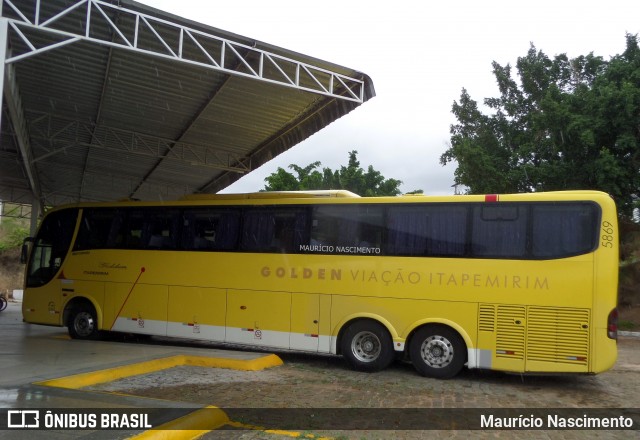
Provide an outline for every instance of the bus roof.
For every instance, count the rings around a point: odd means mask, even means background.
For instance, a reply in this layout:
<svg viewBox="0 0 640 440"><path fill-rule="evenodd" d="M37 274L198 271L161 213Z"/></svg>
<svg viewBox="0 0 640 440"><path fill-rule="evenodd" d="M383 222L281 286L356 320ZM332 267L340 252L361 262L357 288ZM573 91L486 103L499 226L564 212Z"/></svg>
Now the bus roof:
<svg viewBox="0 0 640 440"><path fill-rule="evenodd" d="M218 205L236 204L240 205L265 204L296 204L298 200L302 203L337 203L341 204L360 203L480 203L562 201L588 200L597 202L602 205L613 205L613 200L610 195L600 191L589 190L561 191L511 194L451 195L433 195L411 194L400 196L374 197L362 197L347 190L321 190L317 191L282 191L230 194L200 194L190 195L178 200L155 201L123 200L108 202L85 202L62 205L50 208L46 212L72 207L82 208L89 207L144 206L178 206L195 205L200 206L209 204Z"/></svg>
<svg viewBox="0 0 640 440"><path fill-rule="evenodd" d="M312 191L276 191L249 193L229 194L192 194L186 196L179 200L188 201L215 200L233 200L256 199L271 199L294 198L356 198L361 196L346 190L314 190Z"/></svg>

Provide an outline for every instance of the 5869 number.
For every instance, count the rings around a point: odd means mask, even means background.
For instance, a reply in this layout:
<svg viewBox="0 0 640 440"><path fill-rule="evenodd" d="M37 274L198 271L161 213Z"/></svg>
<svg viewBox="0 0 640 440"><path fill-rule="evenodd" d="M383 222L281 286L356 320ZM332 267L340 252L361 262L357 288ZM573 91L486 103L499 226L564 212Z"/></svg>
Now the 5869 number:
<svg viewBox="0 0 640 440"><path fill-rule="evenodd" d="M602 247L613 248L614 244L614 225L607 221L602 222L602 228L601 243Z"/></svg>

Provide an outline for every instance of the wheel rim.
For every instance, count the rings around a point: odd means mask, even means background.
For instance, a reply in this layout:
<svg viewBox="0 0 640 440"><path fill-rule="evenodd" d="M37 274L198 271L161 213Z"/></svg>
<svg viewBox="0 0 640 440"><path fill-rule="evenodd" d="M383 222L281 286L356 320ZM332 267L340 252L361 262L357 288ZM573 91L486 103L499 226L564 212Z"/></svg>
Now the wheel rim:
<svg viewBox="0 0 640 440"><path fill-rule="evenodd" d="M351 343L351 351L356 359L361 362L373 362L379 357L382 349L382 345L380 339L373 333L366 331L362 331L355 335Z"/></svg>
<svg viewBox="0 0 640 440"><path fill-rule="evenodd" d="M451 342L442 336L434 335L425 339L421 346L420 352L422 360L429 366L433 368L443 368L449 365L452 361L454 357L454 350Z"/></svg>
<svg viewBox="0 0 640 440"><path fill-rule="evenodd" d="M73 326L76 334L81 337L88 337L94 332L95 328L95 322L93 316L88 312L79 312L75 317L73 322Z"/></svg>

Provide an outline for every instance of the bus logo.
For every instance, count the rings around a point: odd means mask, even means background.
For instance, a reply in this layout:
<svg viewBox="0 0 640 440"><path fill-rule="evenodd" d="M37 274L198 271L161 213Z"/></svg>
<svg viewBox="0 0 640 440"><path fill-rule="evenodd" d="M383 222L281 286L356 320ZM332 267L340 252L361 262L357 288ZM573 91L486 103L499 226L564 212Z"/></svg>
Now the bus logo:
<svg viewBox="0 0 640 440"><path fill-rule="evenodd" d="M7 428L39 428L39 410L8 410L8 421Z"/></svg>

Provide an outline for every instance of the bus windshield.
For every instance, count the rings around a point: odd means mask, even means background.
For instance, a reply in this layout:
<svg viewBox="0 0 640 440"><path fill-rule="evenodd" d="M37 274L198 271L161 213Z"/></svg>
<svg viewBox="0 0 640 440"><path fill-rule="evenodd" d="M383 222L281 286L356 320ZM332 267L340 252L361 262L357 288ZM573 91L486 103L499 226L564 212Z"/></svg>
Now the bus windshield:
<svg viewBox="0 0 640 440"><path fill-rule="evenodd" d="M51 213L46 217L41 226L33 245L27 272L26 283L26 287L38 287L44 285L52 280L61 266L68 252L75 227L78 211L77 209L67 209Z"/></svg>

